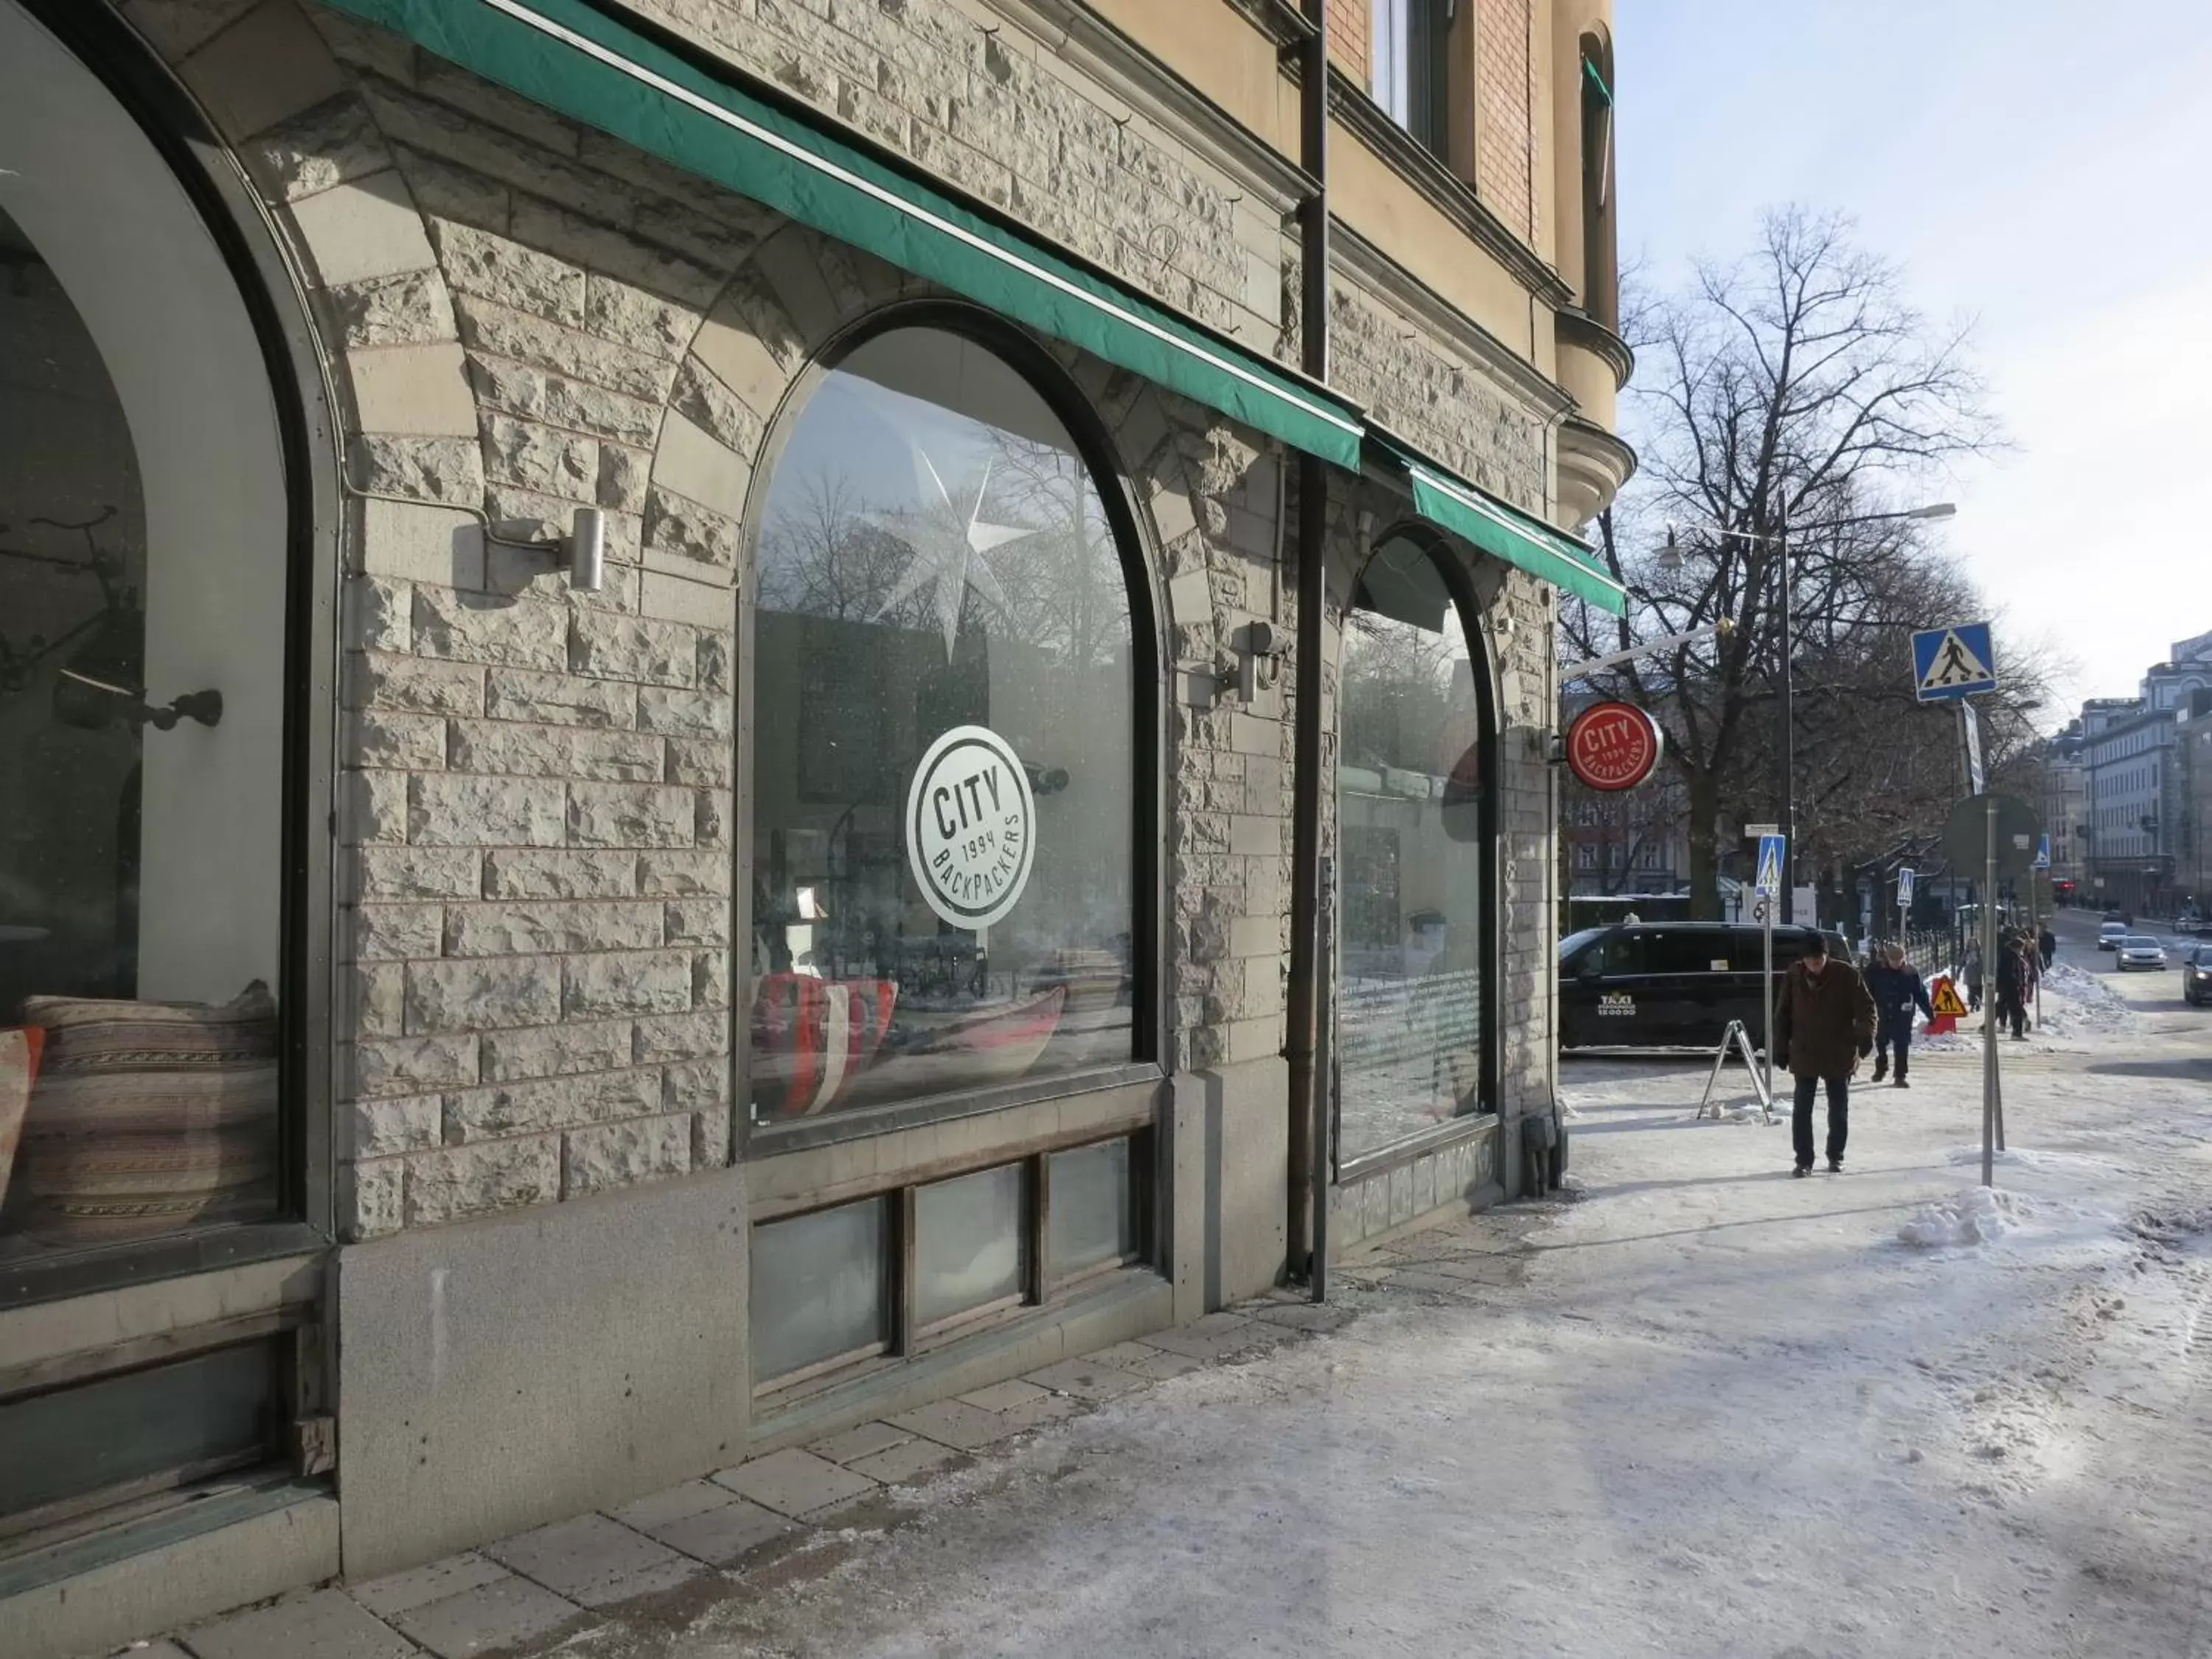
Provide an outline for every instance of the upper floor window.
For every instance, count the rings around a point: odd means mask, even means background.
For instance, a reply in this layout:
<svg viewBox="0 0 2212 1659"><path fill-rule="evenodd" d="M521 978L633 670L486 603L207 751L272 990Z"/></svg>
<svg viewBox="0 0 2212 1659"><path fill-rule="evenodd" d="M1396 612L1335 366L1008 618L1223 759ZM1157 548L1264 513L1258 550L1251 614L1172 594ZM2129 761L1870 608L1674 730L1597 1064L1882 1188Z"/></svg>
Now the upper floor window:
<svg viewBox="0 0 2212 1659"><path fill-rule="evenodd" d="M1455 0L1371 0L1370 76L1373 97L1387 113L1431 152L1441 157L1447 155L1448 77L1446 46L1455 14Z"/></svg>
<svg viewBox="0 0 2212 1659"><path fill-rule="evenodd" d="M1607 42L1597 34L1582 36L1580 85L1583 273L1581 283L1583 307L1590 317L1611 329L1618 325L1618 272L1613 196L1614 103L1612 55Z"/></svg>

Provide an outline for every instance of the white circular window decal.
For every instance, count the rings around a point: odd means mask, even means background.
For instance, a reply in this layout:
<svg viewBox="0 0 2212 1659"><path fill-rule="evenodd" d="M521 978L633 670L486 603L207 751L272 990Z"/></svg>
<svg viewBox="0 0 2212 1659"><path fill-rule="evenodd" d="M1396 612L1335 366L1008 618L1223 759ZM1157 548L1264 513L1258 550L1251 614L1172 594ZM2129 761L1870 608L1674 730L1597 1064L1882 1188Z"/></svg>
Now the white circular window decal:
<svg viewBox="0 0 2212 1659"><path fill-rule="evenodd" d="M1030 872L1033 858L1034 800L1025 770L1009 743L989 729L975 725L951 727L933 741L915 770L906 805L910 867L931 908L956 927L980 930L1004 918L1018 901Z"/></svg>

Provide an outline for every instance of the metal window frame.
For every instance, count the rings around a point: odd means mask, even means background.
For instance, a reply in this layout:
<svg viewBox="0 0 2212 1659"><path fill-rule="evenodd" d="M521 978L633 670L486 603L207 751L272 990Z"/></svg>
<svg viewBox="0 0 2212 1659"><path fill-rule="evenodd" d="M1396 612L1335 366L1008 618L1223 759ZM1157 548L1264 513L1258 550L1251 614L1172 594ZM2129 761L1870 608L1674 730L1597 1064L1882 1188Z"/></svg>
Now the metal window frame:
<svg viewBox="0 0 2212 1659"><path fill-rule="evenodd" d="M735 1159L741 1162L1129 1084L1163 1081L1171 1053L1164 857L1168 759L1165 604L1135 481L1087 400L1057 361L1030 335L994 313L965 301L932 298L894 302L867 313L833 337L787 386L754 471L739 559L732 846L732 1111ZM1100 496L1116 544L1131 607L1131 811L1132 1056L1125 1062L890 1102L868 1108L764 1125L752 1120L749 1012L757 989L750 951L755 839L755 743L763 697L755 669L758 592L757 564L769 495L785 448L819 386L856 349L884 334L912 327L957 334L992 352L1037 393L1066 432Z"/></svg>
<svg viewBox="0 0 2212 1659"><path fill-rule="evenodd" d="M787 1212L750 1224L757 1229L862 1203L886 1206L884 1293L878 1316L883 1340L750 1383L756 1410L777 1408L877 1370L885 1370L984 1331L1051 1316L1103 1279L1133 1269L1160 1272L1163 1231L1157 1212L1164 1189L1158 1168L1163 1137L1154 1124L1099 1131L1093 1128L1052 1140L1016 1155L991 1157L964 1169L933 1174L927 1179L892 1177L869 1192ZM1018 1291L921 1325L915 1316L920 1266L916 1196L921 1188L1009 1167L1022 1171L1021 1287ZM1056 1277L1050 1266L1050 1161L1054 1155L1116 1141L1126 1142L1135 1253Z"/></svg>
<svg viewBox="0 0 2212 1659"><path fill-rule="evenodd" d="M254 1444L71 1492L29 1510L0 1516L0 1558L46 1548L104 1521L104 1512L133 1502L161 1505L190 1501L191 1489L218 1474L281 1467L286 1455L289 1407L298 1393L301 1335L312 1333L307 1310L294 1305L266 1314L242 1316L172 1336L149 1337L92 1355L73 1356L0 1388L0 1409L170 1367L220 1352L258 1349L268 1371L270 1416L264 1438Z"/></svg>

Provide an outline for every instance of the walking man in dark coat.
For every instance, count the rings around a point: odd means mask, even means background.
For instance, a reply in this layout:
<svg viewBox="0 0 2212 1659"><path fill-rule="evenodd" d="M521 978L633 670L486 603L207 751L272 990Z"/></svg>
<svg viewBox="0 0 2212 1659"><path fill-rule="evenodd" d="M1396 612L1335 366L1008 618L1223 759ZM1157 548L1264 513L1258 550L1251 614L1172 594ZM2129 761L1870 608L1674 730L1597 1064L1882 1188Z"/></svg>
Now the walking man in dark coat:
<svg viewBox="0 0 2212 1659"><path fill-rule="evenodd" d="M1878 1012L1875 1065L1871 1081L1879 1085L1889 1071L1894 1050L1894 1087L1908 1088L1907 1068L1915 1009L1932 1019L1932 1006L1921 974L1905 960L1903 946L1893 943L1881 948L1865 978Z"/></svg>
<svg viewBox="0 0 2212 1659"><path fill-rule="evenodd" d="M1774 1024L1777 1062L1788 1068L1795 1081L1793 1135L1796 1176L1808 1175L1814 1158L1812 1113L1816 1091L1825 1086L1827 1105L1826 1155L1830 1171L1840 1171L1847 1140L1849 1082L1858 1060L1873 1053L1877 1008L1858 970L1848 963L1830 960L1826 942L1817 932L1811 934L1802 958L1787 971L1778 996Z"/></svg>
<svg viewBox="0 0 2212 1659"><path fill-rule="evenodd" d="M2018 936L2009 929L1999 935L1996 969L1996 1019L2001 1029L2008 1028L2014 1041L2026 1039L2027 1008L2031 972L2023 945Z"/></svg>

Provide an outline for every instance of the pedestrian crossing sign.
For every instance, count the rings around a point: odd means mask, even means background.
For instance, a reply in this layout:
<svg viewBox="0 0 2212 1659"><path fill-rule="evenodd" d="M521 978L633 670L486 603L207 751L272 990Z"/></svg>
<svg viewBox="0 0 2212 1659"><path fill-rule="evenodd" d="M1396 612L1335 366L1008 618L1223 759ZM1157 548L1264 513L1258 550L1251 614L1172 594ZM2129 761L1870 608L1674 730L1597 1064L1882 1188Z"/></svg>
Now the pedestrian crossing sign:
<svg viewBox="0 0 2212 1659"><path fill-rule="evenodd" d="M1775 896L1781 891L1786 841L1785 836L1777 834L1760 836L1754 891L1761 896Z"/></svg>
<svg viewBox="0 0 2212 1659"><path fill-rule="evenodd" d="M1912 635L1917 698L1922 702L1949 700L1993 691L1997 688L1990 623L1980 622L1919 631Z"/></svg>

